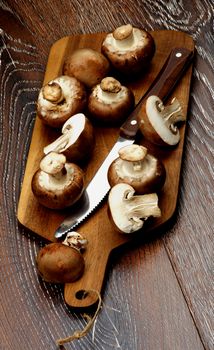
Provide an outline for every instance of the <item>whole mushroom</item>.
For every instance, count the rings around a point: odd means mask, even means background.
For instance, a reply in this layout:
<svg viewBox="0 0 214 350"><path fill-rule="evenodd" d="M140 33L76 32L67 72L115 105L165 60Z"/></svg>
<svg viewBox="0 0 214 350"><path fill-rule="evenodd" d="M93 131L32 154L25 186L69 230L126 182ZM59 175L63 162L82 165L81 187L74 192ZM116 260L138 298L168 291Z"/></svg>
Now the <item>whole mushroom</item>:
<svg viewBox="0 0 214 350"><path fill-rule="evenodd" d="M107 34L105 38L102 43L101 51L109 60L116 70L123 73L126 76L131 76L146 71L155 53L155 43L153 37L145 30L133 27L130 23L126 25L123 25L117 28L111 33Z"/></svg>
<svg viewBox="0 0 214 350"><path fill-rule="evenodd" d="M81 82L89 88L91 88L97 84L108 74L110 67L109 62L103 54L97 51L90 48L81 48L77 49L66 58L63 67L63 74L75 77Z"/></svg>
<svg viewBox="0 0 214 350"><path fill-rule="evenodd" d="M59 154L55 152L51 152L42 159L40 163L40 168L33 176L31 184L33 194L37 199L39 203L48 208L53 209L62 209L72 205L80 198L83 192L84 188L84 175L82 169L74 163L70 163L66 162L66 158L63 154Z"/></svg>
<svg viewBox="0 0 214 350"><path fill-rule="evenodd" d="M82 112L86 106L87 100L87 96L86 91L84 85L80 82L74 77L64 75L52 80L42 87L39 93L37 104L37 112L40 119L46 124L52 127L57 128L61 127L65 122L69 118L73 115L77 113Z"/></svg>
<svg viewBox="0 0 214 350"><path fill-rule="evenodd" d="M101 83L95 86L92 91L89 97L88 102L88 110L93 119L102 123L112 125L116 125L125 119L133 108L134 108L135 100L133 93L130 89L125 86L121 85L119 81L112 77L106 77L102 79Z"/></svg>
<svg viewBox="0 0 214 350"><path fill-rule="evenodd" d="M178 128L176 124L180 122L185 121L185 117L182 111L182 108L179 102L176 98L173 98L171 102L168 106L164 106L163 101L158 97L153 95L147 98L146 104L143 107L139 112L138 116L139 124L139 128L145 138L151 142L157 145L162 146L174 146L178 144L180 140L180 133Z"/></svg>
<svg viewBox="0 0 214 350"><path fill-rule="evenodd" d="M147 153L147 148L136 144L133 144L128 146L122 147L119 151L119 157L113 161L108 170L108 180L111 187L119 183L126 183L132 186L137 194L145 194L159 191L163 186L165 182L166 176L166 172L163 163L152 155Z"/></svg>
<svg viewBox="0 0 214 350"><path fill-rule="evenodd" d="M161 217L161 211L158 205L158 197L156 193L147 194L141 195L134 195L135 191L133 187L128 184L124 183L119 183L111 188L108 198L108 203L110 218L113 224L117 231L128 234L135 232L139 230L143 227L145 221L150 217Z"/></svg>
<svg viewBox="0 0 214 350"><path fill-rule="evenodd" d="M62 128L62 135L53 142L44 148L44 152L46 155L51 152L63 153L70 162L78 162L83 161L88 159L93 150L95 142L94 130L92 125L88 118L82 113L77 113L79 114L74 115L68 119L65 123Z"/></svg>
<svg viewBox="0 0 214 350"><path fill-rule="evenodd" d="M44 281L52 283L70 283L75 281L80 278L83 274L85 266L84 259L82 255L78 250L74 248L58 242L48 244L41 249L38 254L36 260L38 272Z"/></svg>

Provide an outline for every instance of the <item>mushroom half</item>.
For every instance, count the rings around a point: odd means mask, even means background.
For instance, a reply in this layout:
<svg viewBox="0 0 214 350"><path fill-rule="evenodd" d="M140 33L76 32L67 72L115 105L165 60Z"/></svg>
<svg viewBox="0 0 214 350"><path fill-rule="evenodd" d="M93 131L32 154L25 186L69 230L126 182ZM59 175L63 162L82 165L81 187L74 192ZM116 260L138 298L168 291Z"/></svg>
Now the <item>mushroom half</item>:
<svg viewBox="0 0 214 350"><path fill-rule="evenodd" d="M62 135L53 142L44 148L44 152L46 155L51 152L61 153L65 155L67 160L73 162L77 162L82 161L88 159L94 147L95 142L94 131L93 127L91 123L85 116L83 113L79 113L74 115L68 119L65 123L62 128Z"/></svg>
<svg viewBox="0 0 214 350"><path fill-rule="evenodd" d="M105 56L101 53L97 51L90 48L80 48L72 52L71 55L66 58L63 67L63 74L75 77L85 85L89 88L91 88L97 84L108 74L110 66L109 62Z"/></svg>
<svg viewBox="0 0 214 350"><path fill-rule="evenodd" d="M105 38L102 43L101 51L109 60L112 64L116 70L123 73L128 76L141 72L146 70L154 55L155 51L155 43L153 37L145 30L133 27L130 23L119 27L114 30L114 32L108 34Z"/></svg>
<svg viewBox="0 0 214 350"><path fill-rule="evenodd" d="M85 107L87 102L87 98L86 91L84 85L80 82L74 77L63 75L49 82L40 90L37 103L37 112L40 119L46 124L52 127L57 128L61 127L68 118L75 114L83 111Z"/></svg>
<svg viewBox="0 0 214 350"><path fill-rule="evenodd" d="M122 85L119 81L112 77L105 77L100 84L96 85L93 89L89 97L88 102L88 110L92 118L99 122L111 125L116 125L122 122L127 117L130 112L134 107L135 101L134 95L130 89Z"/></svg>
<svg viewBox="0 0 214 350"><path fill-rule="evenodd" d="M83 192L84 188L84 175L82 169L74 163L70 163L66 162L66 157L62 154L51 152L42 159L40 163L40 168L33 176L31 185L33 194L37 199L39 203L48 208L53 209L62 209L72 205L80 198Z"/></svg>
<svg viewBox="0 0 214 350"><path fill-rule="evenodd" d="M110 216L116 228L119 232L129 234L137 231L141 229L144 225L144 221L150 217L161 217L161 211L158 205L158 197L156 193L140 195L134 195L135 192L133 187L128 184L120 183L111 188L108 198L108 204L109 208Z"/></svg>
<svg viewBox="0 0 214 350"><path fill-rule="evenodd" d="M179 102L176 98L173 98L171 102L168 106L164 106L162 101L159 97L152 95L146 101L146 103L140 111L138 115L139 122L139 126L140 130L146 139L155 144L162 146L174 146L179 143L180 139L180 133L178 128L177 123L185 121L185 117L182 111L182 108Z"/></svg>
<svg viewBox="0 0 214 350"><path fill-rule="evenodd" d="M123 147L119 150L119 157L113 161L108 170L108 180L111 187L119 183L126 183L132 186L137 194L143 194L150 193L159 191L163 186L165 182L166 176L166 172L163 163L152 155L147 153L147 148L136 144Z"/></svg>

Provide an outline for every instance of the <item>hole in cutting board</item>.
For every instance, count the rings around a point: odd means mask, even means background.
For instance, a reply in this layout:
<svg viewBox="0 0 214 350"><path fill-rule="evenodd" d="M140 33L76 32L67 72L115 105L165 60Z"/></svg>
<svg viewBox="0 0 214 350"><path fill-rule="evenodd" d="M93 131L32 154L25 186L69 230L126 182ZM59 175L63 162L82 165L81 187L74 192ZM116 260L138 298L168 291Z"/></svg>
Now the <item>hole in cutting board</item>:
<svg viewBox="0 0 214 350"><path fill-rule="evenodd" d="M86 298L88 296L88 292L84 290L80 290L76 292L75 295L78 300L82 300Z"/></svg>

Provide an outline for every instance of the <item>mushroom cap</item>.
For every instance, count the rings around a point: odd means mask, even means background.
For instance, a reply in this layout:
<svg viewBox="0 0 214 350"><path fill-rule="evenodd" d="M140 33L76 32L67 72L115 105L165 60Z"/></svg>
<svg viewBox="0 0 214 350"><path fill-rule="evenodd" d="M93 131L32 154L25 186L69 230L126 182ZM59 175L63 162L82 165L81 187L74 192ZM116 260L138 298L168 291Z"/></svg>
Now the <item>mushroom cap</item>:
<svg viewBox="0 0 214 350"><path fill-rule="evenodd" d="M127 76L131 76L146 70L154 55L155 51L155 43L153 38L150 33L142 29L132 27L132 33L126 37L123 34L125 26L125 31L130 32L130 25L118 27L113 33L108 33L102 43L101 51L109 60L115 69ZM120 40L118 33L122 32ZM117 33L115 37L115 32Z"/></svg>
<svg viewBox="0 0 214 350"><path fill-rule="evenodd" d="M173 99L170 106L164 107L162 101L159 97L153 95L148 97L145 104L144 104L139 112L138 116L139 124L139 129L146 139L155 144L161 146L173 146L177 145L180 139L180 134L178 128L171 129L169 122L169 117L174 108L174 113L178 116L173 118L178 120L175 122L184 121L185 119L181 112L181 107L178 100ZM167 115L163 119L164 113Z"/></svg>
<svg viewBox="0 0 214 350"><path fill-rule="evenodd" d="M111 77L105 77L101 82L101 84L96 85L89 96L88 101L88 110L91 118L98 122L103 123L107 125L117 125L121 123L128 115L134 107L135 101L134 95L131 89L127 87L122 85L115 79ZM108 78L109 82L109 86L111 83L111 88L103 88L104 83ZM120 84L120 88L118 90L118 83Z"/></svg>
<svg viewBox="0 0 214 350"><path fill-rule="evenodd" d="M152 155L146 153L145 148L139 145L130 145L122 148L119 152L119 157L114 160L109 167L107 177L108 175L108 180L111 187L115 186L116 184L123 183L131 185L134 189L137 194L146 194L160 191L164 184L166 179L166 171L163 163Z"/></svg>
<svg viewBox="0 0 214 350"><path fill-rule="evenodd" d="M40 119L46 124L52 127L57 128L61 127L65 122L70 117L75 114L83 111L86 105L87 101L87 96L86 91L84 85L80 82L74 77L64 75L52 80L41 89L39 93L37 104L37 112Z"/></svg>
<svg viewBox="0 0 214 350"><path fill-rule="evenodd" d="M52 175L47 173L40 169L35 172L32 179L31 185L32 191L34 195L37 199L39 203L48 208L53 209L62 209L70 206L74 204L81 196L83 192L84 188L84 175L82 169L77 165L73 163L66 163L63 170L62 169L61 174Z"/></svg>
<svg viewBox="0 0 214 350"><path fill-rule="evenodd" d="M81 277L84 271L85 264L84 259L81 253L76 249L65 245L61 243L50 243L43 247L39 252L36 259L38 271L43 280L47 282L54 283L70 283L75 281Z"/></svg>
<svg viewBox="0 0 214 350"><path fill-rule="evenodd" d="M44 148L44 153L47 154L52 151L59 153L65 154L67 160L74 163L83 161L88 159L93 150L95 142L94 128L88 118L86 118L84 114L80 113L74 115L68 119L65 123L62 128L62 135L53 142Z"/></svg>
<svg viewBox="0 0 214 350"><path fill-rule="evenodd" d="M65 60L63 67L63 74L76 77L80 81L90 88L94 86L100 82L108 73L110 68L110 65L106 57L101 53L95 50L88 48L81 48L76 50L69 56Z"/></svg>
<svg viewBox="0 0 214 350"><path fill-rule="evenodd" d="M146 194L139 196L135 196L134 193L135 193L134 189L131 185L124 183L119 183L111 188L108 198L108 204L110 219L117 231L121 233L130 233L135 232L139 230L143 227L144 221L151 216L156 217L160 217L161 213L160 209L158 206L158 197L156 193Z"/></svg>

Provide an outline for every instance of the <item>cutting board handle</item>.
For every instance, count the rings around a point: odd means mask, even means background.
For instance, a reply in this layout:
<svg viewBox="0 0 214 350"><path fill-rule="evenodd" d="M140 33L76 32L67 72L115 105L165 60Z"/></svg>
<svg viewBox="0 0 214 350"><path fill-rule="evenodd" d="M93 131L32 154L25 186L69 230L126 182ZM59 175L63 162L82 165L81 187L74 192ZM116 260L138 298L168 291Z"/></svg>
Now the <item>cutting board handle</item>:
<svg viewBox="0 0 214 350"><path fill-rule="evenodd" d="M123 124L120 129L120 135L127 138L131 139L135 137L139 128L137 118L138 114L146 100L149 96L153 95L157 96L164 101L168 98L175 86L182 76L184 72L192 61L194 54L194 52L185 48L181 48L177 47L172 50L162 68L146 94L142 97L134 110Z"/></svg>

